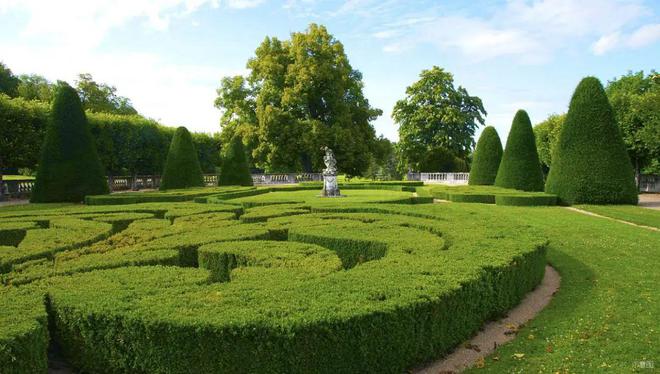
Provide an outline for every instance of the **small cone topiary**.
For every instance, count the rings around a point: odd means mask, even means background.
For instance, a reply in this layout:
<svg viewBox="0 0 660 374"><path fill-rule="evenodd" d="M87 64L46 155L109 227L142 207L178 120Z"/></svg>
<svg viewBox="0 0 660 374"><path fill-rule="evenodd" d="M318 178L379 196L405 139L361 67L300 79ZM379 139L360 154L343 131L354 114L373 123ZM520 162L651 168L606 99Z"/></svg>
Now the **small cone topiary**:
<svg viewBox="0 0 660 374"><path fill-rule="evenodd" d="M500 139L495 128L491 126L487 126L482 133L478 141L473 157L472 167L471 167L468 184L473 185L493 185L495 181L502 156L503 150Z"/></svg>
<svg viewBox="0 0 660 374"><path fill-rule="evenodd" d="M252 178L250 173L244 146L240 137L234 136L225 150L219 177L219 185L231 185L252 186L253 184Z"/></svg>
<svg viewBox="0 0 660 374"><path fill-rule="evenodd" d="M38 203L53 202L81 202L86 195L108 194L109 190L107 182L89 127L80 99L76 91L65 82L58 82L50 113L50 120L43 145L35 183L30 202Z"/></svg>
<svg viewBox="0 0 660 374"><path fill-rule="evenodd" d="M558 195L562 203L567 204L585 203L594 204L637 204L638 194L635 182L633 169L609 102L605 92L599 80L594 77L586 77L578 85L572 97L566 119L560 131L558 142L553 154L552 163L546 185L546 192Z"/></svg>
<svg viewBox="0 0 660 374"><path fill-rule="evenodd" d="M543 175L536 147L535 139L531 122L527 113L523 110L519 110L515 116L507 140L506 148L502 156L495 181L496 186L527 191L543 191L544 185Z"/></svg>
<svg viewBox="0 0 660 374"><path fill-rule="evenodd" d="M204 186L204 181L197 153L193 143L191 135L185 127L178 127L171 142L166 161L160 187L160 190L164 190L193 187L200 187Z"/></svg>

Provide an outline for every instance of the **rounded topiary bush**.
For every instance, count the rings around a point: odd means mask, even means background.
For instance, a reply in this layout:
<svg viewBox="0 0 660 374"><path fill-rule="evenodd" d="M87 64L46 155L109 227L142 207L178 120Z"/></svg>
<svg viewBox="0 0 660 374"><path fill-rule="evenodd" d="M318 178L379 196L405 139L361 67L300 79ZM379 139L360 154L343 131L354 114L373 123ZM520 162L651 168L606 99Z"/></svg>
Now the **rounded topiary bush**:
<svg viewBox="0 0 660 374"><path fill-rule="evenodd" d="M562 126L546 185L546 191L558 195L562 203L625 204L637 204L638 195L631 163L614 117L613 111L600 81L593 77L586 77L578 85L572 97L564 125Z"/></svg>
<svg viewBox="0 0 660 374"><path fill-rule="evenodd" d="M160 189L162 190L193 187L200 187L204 186L204 181L197 153L194 146L191 135L185 127L178 127L170 145L161 182Z"/></svg>
<svg viewBox="0 0 660 374"><path fill-rule="evenodd" d="M474 153L472 166L470 171L469 182L470 185L492 185L495 181L502 156L503 150L500 139L495 128L491 126L487 126L481 134Z"/></svg>
<svg viewBox="0 0 660 374"><path fill-rule="evenodd" d="M523 110L519 110L515 116L507 140L506 148L504 152L500 163L495 181L496 186L527 191L542 191L544 186L543 175L539 160L532 126L528 114Z"/></svg>
<svg viewBox="0 0 660 374"><path fill-rule="evenodd" d="M52 104L49 124L42 149L40 161L34 188L31 197L31 202L81 202L86 195L108 194L109 190L106 178L90 132L89 126L78 95L74 89L65 82L59 82Z"/></svg>
<svg viewBox="0 0 660 374"><path fill-rule="evenodd" d="M250 186L254 184L250 173L244 147L241 138L236 136L231 140L224 153L223 161L219 177L219 185L233 185Z"/></svg>

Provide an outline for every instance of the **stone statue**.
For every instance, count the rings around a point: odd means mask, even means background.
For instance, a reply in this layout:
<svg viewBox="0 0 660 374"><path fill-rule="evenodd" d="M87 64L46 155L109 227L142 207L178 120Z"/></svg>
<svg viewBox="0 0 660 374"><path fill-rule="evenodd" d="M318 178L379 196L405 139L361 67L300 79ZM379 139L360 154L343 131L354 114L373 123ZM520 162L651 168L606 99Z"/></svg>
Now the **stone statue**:
<svg viewBox="0 0 660 374"><path fill-rule="evenodd" d="M323 159L326 167L323 171L323 175L324 183L322 193L322 197L341 197L340 192L338 186L337 179L337 175L336 160L333 152L329 147L325 146L320 149L326 151Z"/></svg>

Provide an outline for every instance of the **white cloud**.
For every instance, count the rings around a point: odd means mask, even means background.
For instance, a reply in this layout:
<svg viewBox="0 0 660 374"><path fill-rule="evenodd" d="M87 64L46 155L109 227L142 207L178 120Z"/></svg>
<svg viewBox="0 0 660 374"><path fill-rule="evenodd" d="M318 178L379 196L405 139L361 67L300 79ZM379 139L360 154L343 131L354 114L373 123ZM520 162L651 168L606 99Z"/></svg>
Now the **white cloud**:
<svg viewBox="0 0 660 374"><path fill-rule="evenodd" d="M230 71L207 65L189 65L173 64L153 54L136 53L120 54L116 53L106 54L76 49L66 50L51 48L37 50L23 46L3 47L4 62L18 74L36 72L51 80L64 80L73 83L79 73L86 72L91 73L96 81L109 83L117 87L119 95L131 98L136 109L143 115L157 119L166 125L175 126L183 125L193 131L214 132L219 131L219 111L212 106L216 95L215 90L219 84L221 77L229 75L246 74L244 70ZM47 59L48 64L42 63Z"/></svg>
<svg viewBox="0 0 660 374"><path fill-rule="evenodd" d="M447 14L442 8L428 11L426 15L412 14L398 14L395 19L387 23L385 28L371 35L376 39L389 39L384 50L391 51L393 45L408 45L395 50L399 51L420 44L433 44L443 51L457 50L474 62L505 56L516 56L522 63L542 63L548 61L560 50L577 49L591 45L593 52L603 53L622 43L618 39L619 30L627 28L653 13L638 0L539 0L509 0L506 5L484 16L476 17L463 15L457 12ZM628 36L624 44L629 47L648 45L659 38L660 28L655 24L642 28Z"/></svg>
<svg viewBox="0 0 660 374"><path fill-rule="evenodd" d="M633 32L628 34L623 34L618 31L605 35L598 39L592 46L592 50L595 55L602 55L608 52L618 49L634 49L641 48L654 43L660 40L660 24L656 23L657 24L649 24L640 27Z"/></svg>
<svg viewBox="0 0 660 374"><path fill-rule="evenodd" d="M241 9L253 8L258 6L262 4L265 0L227 0L227 4L230 8Z"/></svg>

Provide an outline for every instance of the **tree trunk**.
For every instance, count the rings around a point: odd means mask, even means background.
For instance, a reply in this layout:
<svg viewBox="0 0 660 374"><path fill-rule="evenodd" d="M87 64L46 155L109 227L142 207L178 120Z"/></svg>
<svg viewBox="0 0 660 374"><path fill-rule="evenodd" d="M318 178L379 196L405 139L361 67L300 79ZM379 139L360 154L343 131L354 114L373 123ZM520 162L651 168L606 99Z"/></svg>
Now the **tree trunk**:
<svg viewBox="0 0 660 374"><path fill-rule="evenodd" d="M109 173L108 176L108 182L109 192L112 193L113 191L114 181L114 177L112 173Z"/></svg>
<svg viewBox="0 0 660 374"><path fill-rule="evenodd" d="M137 191L138 190L137 183L137 173L135 173L134 175L133 173L132 184L132 189L133 191Z"/></svg>
<svg viewBox="0 0 660 374"><path fill-rule="evenodd" d="M635 180L637 188L638 192L639 191L641 179L641 175L639 163L639 160L636 156L635 161Z"/></svg>

